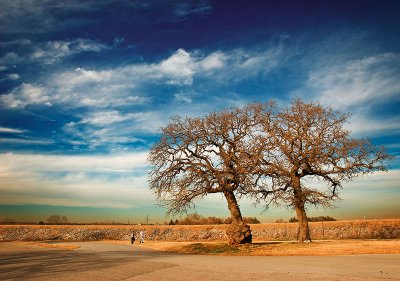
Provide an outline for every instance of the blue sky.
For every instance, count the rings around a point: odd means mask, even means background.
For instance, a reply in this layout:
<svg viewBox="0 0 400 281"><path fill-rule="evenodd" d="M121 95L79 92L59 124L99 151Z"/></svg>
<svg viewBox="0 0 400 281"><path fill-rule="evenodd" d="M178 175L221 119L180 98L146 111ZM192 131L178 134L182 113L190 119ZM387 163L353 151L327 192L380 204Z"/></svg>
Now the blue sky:
<svg viewBox="0 0 400 281"><path fill-rule="evenodd" d="M153 222L165 221L163 208L155 206L155 199L147 186L147 153L159 136L159 130L173 115L198 116L231 106L238 106L272 99L284 106L297 97L352 113L348 127L355 137L369 137L376 145L384 145L395 158L388 173L379 173L345 184L336 209L310 209L310 215L329 215L341 218L378 218L399 216L400 182L399 160L400 142L400 31L399 1L163 1L128 1L102 0L98 1L0 0L0 219L44 220L51 214L67 215L72 221L128 221L143 222L148 213ZM198 202L198 212L203 215L229 216L225 203L220 196L212 196ZM260 215L262 208L251 207L251 202L241 201L244 216L258 216L263 222L294 216L286 210L272 209Z"/></svg>

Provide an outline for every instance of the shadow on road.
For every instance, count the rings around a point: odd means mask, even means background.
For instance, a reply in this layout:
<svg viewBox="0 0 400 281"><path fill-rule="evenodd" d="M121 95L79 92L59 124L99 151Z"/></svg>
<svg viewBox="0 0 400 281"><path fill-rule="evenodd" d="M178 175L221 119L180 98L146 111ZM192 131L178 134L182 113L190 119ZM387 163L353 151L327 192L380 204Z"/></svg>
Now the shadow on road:
<svg viewBox="0 0 400 281"><path fill-rule="evenodd" d="M150 267L155 270L171 266L172 265L150 262L146 262L150 257L153 258L159 255L165 256L164 253L145 250L124 250L100 252L92 251L76 251L53 249L49 250L45 249L40 249L36 250L0 253L0 279L4 280L8 279L19 280L24 280L28 278L37 278L43 276L54 276L72 273L78 275L83 272L96 271L113 268L128 266L133 268L135 275L144 272L148 272Z"/></svg>

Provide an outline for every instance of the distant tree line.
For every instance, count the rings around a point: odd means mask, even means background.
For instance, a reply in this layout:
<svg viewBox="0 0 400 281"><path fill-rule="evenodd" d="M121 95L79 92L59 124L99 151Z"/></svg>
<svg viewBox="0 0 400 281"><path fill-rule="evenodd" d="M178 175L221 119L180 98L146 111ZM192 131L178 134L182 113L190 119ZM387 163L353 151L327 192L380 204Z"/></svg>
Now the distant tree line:
<svg viewBox="0 0 400 281"><path fill-rule="evenodd" d="M232 218L230 217L226 218L212 217L204 217L200 215L196 214L190 214L184 218L180 219L181 220L175 219L175 221L171 219L169 223L165 223L165 224L174 225L210 225L227 224L231 224L232 222ZM261 222L255 217L243 217L243 221L248 224L258 224Z"/></svg>
<svg viewBox="0 0 400 281"><path fill-rule="evenodd" d="M310 222L314 222L331 221L336 221L336 219L329 216L319 216L317 217L308 217L308 221ZM286 221L281 218L275 221L275 223L284 223L289 222L291 223L298 222L298 219L295 217L293 217L288 220L290 221Z"/></svg>

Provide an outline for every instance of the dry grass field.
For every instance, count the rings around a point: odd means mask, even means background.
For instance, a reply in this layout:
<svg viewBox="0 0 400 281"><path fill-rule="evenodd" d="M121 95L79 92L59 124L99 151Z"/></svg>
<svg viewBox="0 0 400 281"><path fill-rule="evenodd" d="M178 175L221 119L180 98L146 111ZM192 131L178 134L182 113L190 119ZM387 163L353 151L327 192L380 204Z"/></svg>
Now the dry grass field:
<svg viewBox="0 0 400 281"><path fill-rule="evenodd" d="M228 241L225 233L227 225L121 225L0 225L0 241L43 241L47 240L68 241L84 241L115 240L128 241L133 229L137 234L141 230L145 231L147 241L183 241L195 242ZM361 239L400 239L400 219L387 219L385 220L354 220L348 221L314 222L310 223L311 234L312 240L338 240ZM264 224L255 224L251 225L252 232L254 241L291 241L296 240L297 228L297 223L266 223Z"/></svg>

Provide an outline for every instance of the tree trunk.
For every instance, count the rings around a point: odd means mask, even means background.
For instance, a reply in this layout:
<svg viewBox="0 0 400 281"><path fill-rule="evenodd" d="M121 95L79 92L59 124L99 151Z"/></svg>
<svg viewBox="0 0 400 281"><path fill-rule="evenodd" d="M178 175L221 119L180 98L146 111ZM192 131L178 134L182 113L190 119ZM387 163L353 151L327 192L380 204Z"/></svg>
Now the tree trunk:
<svg viewBox="0 0 400 281"><path fill-rule="evenodd" d="M228 228L226 232L229 239L229 244L234 245L248 243L252 243L252 236L250 228L247 224L244 224L240 210L236 199L233 191L224 191L224 195L227 201L228 205L228 209L230 210L232 221L231 225Z"/></svg>
<svg viewBox="0 0 400 281"><path fill-rule="evenodd" d="M292 182L294 193L294 205L298 221L299 227L298 225L297 239L299 243L307 242L311 242L310 232L308 223L308 219L305 210L305 200L301 187L300 177L296 176L292 176Z"/></svg>
<svg viewBox="0 0 400 281"><path fill-rule="evenodd" d="M304 206L302 207L298 207L296 206L295 208L298 220L298 224L299 224L297 235L297 239L299 243L307 242L311 242L310 232L308 223L308 219L306 214Z"/></svg>

